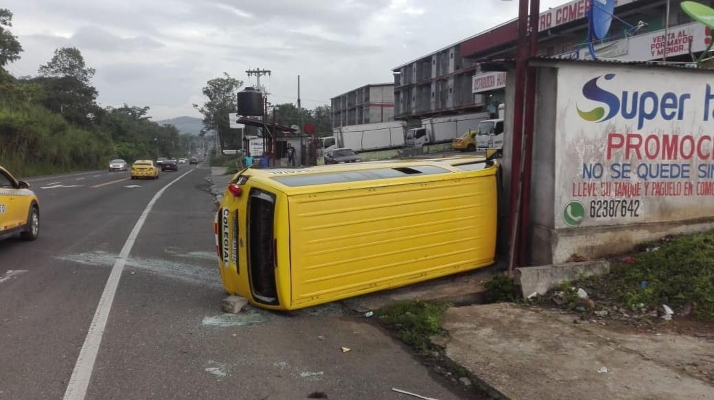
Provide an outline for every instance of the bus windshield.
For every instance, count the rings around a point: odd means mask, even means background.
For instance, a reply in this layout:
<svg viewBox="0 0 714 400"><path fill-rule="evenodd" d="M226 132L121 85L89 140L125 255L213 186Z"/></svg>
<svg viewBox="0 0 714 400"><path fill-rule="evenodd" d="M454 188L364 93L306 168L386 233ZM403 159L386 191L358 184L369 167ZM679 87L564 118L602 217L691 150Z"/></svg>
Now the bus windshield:
<svg viewBox="0 0 714 400"><path fill-rule="evenodd" d="M251 191L248 208L249 217L248 226L248 242L249 254L248 254L250 277L255 298L269 304L274 303L277 295L275 279L275 255L273 227L274 223L273 219L274 215L275 201L274 197L266 192L255 189Z"/></svg>

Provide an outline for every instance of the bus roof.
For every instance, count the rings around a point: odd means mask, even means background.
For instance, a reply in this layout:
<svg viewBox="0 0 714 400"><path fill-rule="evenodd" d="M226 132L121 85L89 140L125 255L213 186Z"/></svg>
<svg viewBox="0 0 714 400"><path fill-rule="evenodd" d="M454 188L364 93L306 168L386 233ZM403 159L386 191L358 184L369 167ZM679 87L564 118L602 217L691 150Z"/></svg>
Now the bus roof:
<svg viewBox="0 0 714 400"><path fill-rule="evenodd" d="M253 180L260 180L284 192L294 193L306 191L312 191L317 189L324 190L326 185L345 183L352 183L351 187L373 186L376 181L387 183L399 178L434 176L434 180L441 179L452 179L451 174L472 171L483 171L484 176L495 173L489 169L495 168L495 164L488 164L484 156L451 156L449 157L374 161L305 167L271 168L250 168L241 172L243 176L248 176ZM238 173L233 180L237 179Z"/></svg>

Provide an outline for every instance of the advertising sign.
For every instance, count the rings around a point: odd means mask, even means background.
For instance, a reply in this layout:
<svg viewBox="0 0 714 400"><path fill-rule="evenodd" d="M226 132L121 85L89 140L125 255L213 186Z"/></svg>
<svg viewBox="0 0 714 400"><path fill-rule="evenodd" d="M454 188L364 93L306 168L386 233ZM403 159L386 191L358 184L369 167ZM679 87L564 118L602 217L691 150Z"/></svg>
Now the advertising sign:
<svg viewBox="0 0 714 400"><path fill-rule="evenodd" d="M590 7L591 0L575 0L562 5L550 8L540 14L539 30L542 31L580 19L585 18L586 15ZM639 1L644 2L644 0L615 0L613 7L617 7ZM602 2L602 0L593 0L598 1Z"/></svg>
<svg viewBox="0 0 714 400"><path fill-rule="evenodd" d="M472 85L472 93L479 93L493 90L505 87L506 83L506 72L491 72L487 73L477 74L473 76Z"/></svg>
<svg viewBox="0 0 714 400"><path fill-rule="evenodd" d="M667 47L667 56L671 57L689 54L690 48L692 52L700 52L705 50L708 43L708 27L696 22L670 28L665 37L665 30L660 30L655 32L634 36L624 39L594 45L595 52L598 59L612 59L620 61L647 61L663 58L665 46ZM560 58L577 59L592 59L586 46L577 50L556 56Z"/></svg>
<svg viewBox="0 0 714 400"><path fill-rule="evenodd" d="M632 223L672 221L714 216L714 76L682 70L632 70L625 68L561 68L558 74L558 104L556 132L556 170L555 228L604 226Z"/></svg>

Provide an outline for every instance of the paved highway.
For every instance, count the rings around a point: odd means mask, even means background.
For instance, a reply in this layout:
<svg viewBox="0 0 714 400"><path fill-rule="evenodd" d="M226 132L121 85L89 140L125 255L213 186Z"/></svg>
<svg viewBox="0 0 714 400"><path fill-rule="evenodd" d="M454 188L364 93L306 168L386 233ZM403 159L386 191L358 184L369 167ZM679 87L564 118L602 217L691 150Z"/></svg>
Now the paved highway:
<svg viewBox="0 0 714 400"><path fill-rule="evenodd" d="M29 179L41 203L41 232L38 241L0 240L0 399L301 399L316 391L325 393L329 399L405 399L410 397L390 391L394 387L442 400L465 398L463 393L453 392L399 344L372 325L347 313L338 303L290 313L273 313L252 308L236 316L224 316L219 303L225 296L218 274L213 233L213 198L209 191L209 167L181 165L178 172L162 172L159 180L130 180L127 172L95 172ZM352 349L344 354L341 347Z"/></svg>

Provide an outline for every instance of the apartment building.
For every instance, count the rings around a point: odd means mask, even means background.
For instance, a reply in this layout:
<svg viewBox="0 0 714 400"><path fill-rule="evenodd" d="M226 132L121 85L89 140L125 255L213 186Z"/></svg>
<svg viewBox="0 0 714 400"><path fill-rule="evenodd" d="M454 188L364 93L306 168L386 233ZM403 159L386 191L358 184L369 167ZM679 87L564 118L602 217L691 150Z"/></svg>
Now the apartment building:
<svg viewBox="0 0 714 400"><path fill-rule="evenodd" d="M512 20L459 42L450 45L394 68L394 119L416 119L434 116L485 111L496 112L505 95L505 73L481 71L479 63L489 59L514 58L516 53L517 21ZM612 24L607 39L594 44L597 57L627 61L644 60L691 61L690 48L693 53L702 52L711 36L701 24L694 22L680 9L681 0L617 0ZM575 0L541 12L539 28L539 55L575 58L590 58L587 42L588 22L585 15L591 0ZM699 0L704 4L713 5L714 0Z"/></svg>
<svg viewBox="0 0 714 400"><path fill-rule="evenodd" d="M369 84L332 98L331 99L332 127L335 128L353 125L392 121L394 120L394 86L391 82L381 84Z"/></svg>

